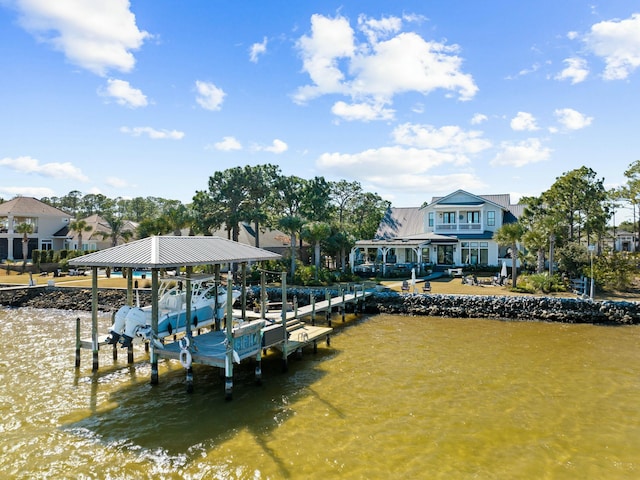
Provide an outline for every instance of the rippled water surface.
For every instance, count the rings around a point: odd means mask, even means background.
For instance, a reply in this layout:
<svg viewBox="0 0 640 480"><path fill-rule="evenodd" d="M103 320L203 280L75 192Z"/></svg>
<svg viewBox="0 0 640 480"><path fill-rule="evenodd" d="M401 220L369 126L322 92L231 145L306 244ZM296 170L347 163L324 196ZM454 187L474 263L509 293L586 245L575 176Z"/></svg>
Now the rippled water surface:
<svg viewBox="0 0 640 480"><path fill-rule="evenodd" d="M263 363L263 386L254 385L252 364L242 364L236 372L232 402L224 402L224 382L216 368L195 365L195 393L185 393L184 372L178 361L160 361L160 385L151 386L148 359L142 348L136 351L136 365L128 367L124 353L114 363L109 348L100 352L100 372L91 373L91 351L83 350L81 369L74 369L75 313L46 310L0 310L0 470L6 478L248 478L252 479L309 478L524 478L640 478L640 328L417 317L378 316L349 321L347 327L337 329L330 347L320 344L316 355L307 351L301 361L291 356L288 373L282 373L280 359L269 356ZM81 313L84 334L89 334L90 317ZM106 331L108 318L100 321Z"/></svg>

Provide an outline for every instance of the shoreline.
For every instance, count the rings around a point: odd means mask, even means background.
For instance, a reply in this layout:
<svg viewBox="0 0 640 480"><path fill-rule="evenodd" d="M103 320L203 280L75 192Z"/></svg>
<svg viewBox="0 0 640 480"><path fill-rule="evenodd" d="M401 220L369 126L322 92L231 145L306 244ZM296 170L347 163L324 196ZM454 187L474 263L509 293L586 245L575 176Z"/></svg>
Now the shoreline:
<svg viewBox="0 0 640 480"><path fill-rule="evenodd" d="M460 318L482 318L523 321L541 321L567 323L582 323L602 325L640 325L640 302L584 299L578 298L511 295L409 294L388 291L375 293L364 302L364 313L371 314L383 313L416 316L426 316ZM90 287L36 286L31 287L0 289L0 305L12 308L28 307L42 309L56 309L82 311L91 311L92 294ZM114 312L126 302L126 289L116 288L98 288L98 309L103 312ZM291 302L295 296L300 307L309 303L311 293L319 300L324 298L326 289L291 288L286 291ZM247 292L247 305L252 305L259 297L259 287L248 287ZM137 291L141 306L149 305L152 293L145 288ZM281 289L268 287L267 292L270 301L281 301ZM334 296L339 294L338 290L330 291Z"/></svg>

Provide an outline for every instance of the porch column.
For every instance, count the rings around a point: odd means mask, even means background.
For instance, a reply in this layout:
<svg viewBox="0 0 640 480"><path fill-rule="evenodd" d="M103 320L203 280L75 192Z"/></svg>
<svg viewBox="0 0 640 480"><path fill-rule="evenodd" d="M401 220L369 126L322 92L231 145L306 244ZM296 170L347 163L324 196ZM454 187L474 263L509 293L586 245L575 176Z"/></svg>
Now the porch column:
<svg viewBox="0 0 640 480"><path fill-rule="evenodd" d="M387 253L389 252L390 248L386 247L379 247L379 249L382 254L382 259L383 267L382 274L383 272L383 277L386 276L386 261Z"/></svg>
<svg viewBox="0 0 640 480"><path fill-rule="evenodd" d="M419 266L418 271L419 274L422 274L423 270L422 263L422 248L420 245L419 247L413 248L413 249L416 254L418 265Z"/></svg>
<svg viewBox="0 0 640 480"><path fill-rule="evenodd" d="M354 270L355 262L355 254L359 248L354 246L353 248L352 246L351 252L349 256L350 268L351 272L355 271Z"/></svg>

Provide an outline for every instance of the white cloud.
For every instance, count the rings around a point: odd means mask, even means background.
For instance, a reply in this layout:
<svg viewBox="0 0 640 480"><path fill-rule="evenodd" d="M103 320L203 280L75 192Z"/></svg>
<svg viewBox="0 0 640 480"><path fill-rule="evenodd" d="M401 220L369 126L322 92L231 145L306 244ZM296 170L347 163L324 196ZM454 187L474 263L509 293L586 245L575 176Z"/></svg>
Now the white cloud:
<svg viewBox="0 0 640 480"><path fill-rule="evenodd" d="M584 37L584 41L591 52L605 61L605 69L602 77L608 80L626 79L634 70L640 66L640 13L635 13L626 19L605 21L592 25L590 32Z"/></svg>
<svg viewBox="0 0 640 480"><path fill-rule="evenodd" d="M145 39L151 35L137 28L135 16L130 10L130 2L126 0L93 0L89 3L85 0L20 0L16 3L21 15L20 24L40 41L49 44L55 49L63 52L69 62L102 76L112 69L127 72L131 71L135 64L135 58L131 52L141 47Z"/></svg>
<svg viewBox="0 0 640 480"><path fill-rule="evenodd" d="M491 142L481 137L483 132L477 131L465 131L457 126L445 126L438 128L428 125L420 125L407 123L397 126L392 133L395 142L401 145L416 147L426 149L432 149L450 153L455 155L464 162L468 160L466 154L475 154L491 147Z"/></svg>
<svg viewBox="0 0 640 480"><path fill-rule="evenodd" d="M45 187L32 187L0 186L0 197L5 197L5 199L17 196L25 196L37 198L50 197L55 196L55 192L51 188Z"/></svg>
<svg viewBox="0 0 640 480"><path fill-rule="evenodd" d="M384 108L384 106L380 104L356 103L352 104L348 104L342 101L338 101L333 106L331 111L335 115L349 121L354 120L368 121L373 120L378 120L382 119L387 120L393 119L394 115L394 110Z"/></svg>
<svg viewBox="0 0 640 480"><path fill-rule="evenodd" d="M56 162L41 164L38 160L28 156L12 158L7 157L0 159L0 166L5 166L17 172L25 174L34 174L46 177L60 179L70 179L84 182L88 181L88 177L84 175L80 169L74 166L69 162L60 163Z"/></svg>
<svg viewBox="0 0 640 480"><path fill-rule="evenodd" d="M276 154L282 153L288 150L288 145L284 142L278 139L274 139L271 145L267 146L255 146L253 150L260 151L264 151Z"/></svg>
<svg viewBox="0 0 640 480"><path fill-rule="evenodd" d="M543 146L539 139L531 138L524 141L518 142L502 142L500 146L500 151L490 163L493 166L506 166L521 167L530 164L545 161L549 159L552 150Z"/></svg>
<svg viewBox="0 0 640 480"><path fill-rule="evenodd" d="M571 108L565 108L563 109L556 109L554 113L560 124L565 128L569 130L576 130L584 128L590 125L593 121L593 117L589 117Z"/></svg>
<svg viewBox="0 0 640 480"><path fill-rule="evenodd" d="M240 142L233 136L225 136L221 141L214 144L214 148L221 151L226 151L241 150L242 146Z"/></svg>
<svg viewBox="0 0 640 480"><path fill-rule="evenodd" d="M183 138L185 134L182 132L175 130L157 130L151 127L135 127L131 128L127 127L121 127L120 130L122 133L129 134L132 136L137 137L144 135L148 136L151 139L164 139L179 140Z"/></svg>
<svg viewBox="0 0 640 480"><path fill-rule="evenodd" d="M111 176L106 178L105 183L109 186L120 189L127 188L136 187L136 185L129 182L128 180L117 177L116 177Z"/></svg>
<svg viewBox="0 0 640 480"><path fill-rule="evenodd" d="M386 119L390 109L384 107L391 104L395 95L407 92L418 92L424 95L439 89L458 94L459 100L470 100L478 89L470 75L461 72L462 59L457 55L459 46L427 41L414 32L399 32L402 24L400 19L391 17L375 20L362 16L358 19L359 26L366 36L359 42L348 20L342 17L331 18L316 14L311 17L311 33L300 38L297 43L303 62L303 68L313 83L298 88L293 99L301 104L323 95L336 94L350 97L359 108L369 104L369 113L376 110L384 114L376 119ZM344 111L348 103L343 102L339 108L333 107L336 112ZM362 119L371 120L371 115L362 115Z"/></svg>
<svg viewBox="0 0 640 480"><path fill-rule="evenodd" d="M372 185L374 190L378 190L387 189L391 191L398 191L397 186L402 184L403 188L401 192L418 194L422 197L427 192L431 195L441 195L451 193L452 185L458 188L469 191L477 191L486 188L486 184L472 173L458 173L446 175L437 175L429 174L425 175L405 174L396 175L392 173L391 174L379 176L366 176L366 181Z"/></svg>
<svg viewBox="0 0 640 480"><path fill-rule="evenodd" d="M395 17L384 17L379 20L370 18L365 15L360 15L358 18L358 27L367 37L369 42L373 44L378 42L379 38L387 38L400 31L402 24L402 19Z"/></svg>
<svg viewBox="0 0 640 480"><path fill-rule="evenodd" d="M213 83L200 81L196 81L196 88L198 95L196 99L197 103L204 109L213 111L220 110L223 101L226 94L223 90L214 85Z"/></svg>
<svg viewBox="0 0 640 480"><path fill-rule="evenodd" d="M520 131L533 131L538 130L536 123L535 117L531 113L525 112L518 112L516 116L511 120L510 125L513 130Z"/></svg>
<svg viewBox="0 0 640 480"><path fill-rule="evenodd" d="M571 80L571 84L576 84L585 80L589 73L589 69L587 67L587 63L583 58L576 57L564 59L564 62L567 66L555 78L559 80Z"/></svg>
<svg viewBox="0 0 640 480"><path fill-rule="evenodd" d="M251 46L250 51L250 62L257 63L259 55L266 53L267 47L267 41L268 43L267 37L264 37L262 43L255 43Z"/></svg>
<svg viewBox="0 0 640 480"><path fill-rule="evenodd" d="M115 79L109 79L107 83L106 89L100 89L98 93L103 96L115 98L118 104L132 108L144 107L148 105L148 102L146 97L141 90L134 88L126 81Z"/></svg>
<svg viewBox="0 0 640 480"><path fill-rule="evenodd" d="M434 149L406 148L399 146L392 146L366 150L355 154L327 153L321 154L316 163L319 169L329 171L334 175L350 177L363 175L367 178L391 175L410 174L418 175L443 164L457 162L457 158L454 154L447 152L440 152Z"/></svg>
<svg viewBox="0 0 640 480"><path fill-rule="evenodd" d="M488 120L488 117L483 114L477 113L472 117L471 122L472 125L476 125L484 122Z"/></svg>

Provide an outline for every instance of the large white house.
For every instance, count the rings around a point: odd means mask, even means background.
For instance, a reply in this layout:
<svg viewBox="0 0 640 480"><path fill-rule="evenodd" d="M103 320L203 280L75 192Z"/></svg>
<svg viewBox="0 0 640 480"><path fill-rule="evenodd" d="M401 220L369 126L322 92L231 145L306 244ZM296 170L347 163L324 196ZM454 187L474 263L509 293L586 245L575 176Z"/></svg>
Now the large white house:
<svg viewBox="0 0 640 480"><path fill-rule="evenodd" d="M421 274L427 269L447 268L474 265L499 266L503 261L511 258L509 247L498 245L493 239L493 233L504 224L516 222L523 209L522 205L511 203L509 194L489 195L475 195L462 190L458 190L444 197L434 197L428 206L413 208L392 208L388 210L379 227L374 239L357 241L350 255L352 270L373 273L416 268Z"/></svg>
<svg viewBox="0 0 640 480"><path fill-rule="evenodd" d="M72 216L56 208L50 206L32 197L16 197L0 205L0 260L23 260L22 247L23 234L16 232L17 226L24 223L32 225L32 233L28 235L28 259L34 249L49 250L59 250L63 248L67 239L68 229Z"/></svg>

